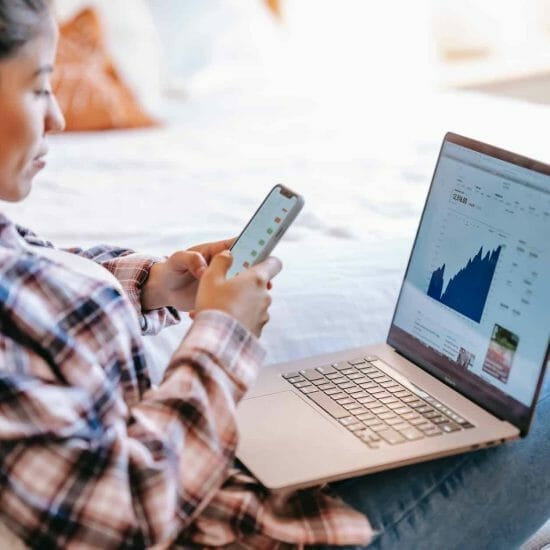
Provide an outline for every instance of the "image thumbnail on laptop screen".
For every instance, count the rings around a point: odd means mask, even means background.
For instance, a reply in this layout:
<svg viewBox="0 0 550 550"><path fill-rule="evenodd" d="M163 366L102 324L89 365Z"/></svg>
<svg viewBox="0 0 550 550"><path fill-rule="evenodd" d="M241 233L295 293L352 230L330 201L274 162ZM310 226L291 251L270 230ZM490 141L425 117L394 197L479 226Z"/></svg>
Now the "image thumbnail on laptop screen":
<svg viewBox="0 0 550 550"><path fill-rule="evenodd" d="M550 324L550 172L549 166L449 133L444 140L388 337L388 343L414 362L498 416L512 422L523 431L527 430L549 350Z"/></svg>

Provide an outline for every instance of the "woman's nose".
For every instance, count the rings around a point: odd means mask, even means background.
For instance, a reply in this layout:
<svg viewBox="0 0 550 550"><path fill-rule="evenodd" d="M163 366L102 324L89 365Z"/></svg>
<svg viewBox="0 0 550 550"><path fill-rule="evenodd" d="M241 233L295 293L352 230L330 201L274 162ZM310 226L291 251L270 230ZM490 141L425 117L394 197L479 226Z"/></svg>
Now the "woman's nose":
<svg viewBox="0 0 550 550"><path fill-rule="evenodd" d="M56 97L52 93L51 99L49 103L49 107L46 115L45 128L45 134L52 134L59 133L63 131L65 127L65 119L57 101Z"/></svg>

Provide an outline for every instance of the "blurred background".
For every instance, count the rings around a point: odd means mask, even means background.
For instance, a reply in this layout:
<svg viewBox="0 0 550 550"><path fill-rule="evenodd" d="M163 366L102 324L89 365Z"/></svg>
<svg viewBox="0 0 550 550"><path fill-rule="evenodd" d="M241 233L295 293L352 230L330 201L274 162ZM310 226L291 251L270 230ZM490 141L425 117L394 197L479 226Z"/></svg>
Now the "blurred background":
<svg viewBox="0 0 550 550"><path fill-rule="evenodd" d="M166 95L200 93L213 86L241 84L248 74L248 86L264 84L289 92L311 94L317 98L325 96L363 96L371 98L423 93L435 89L475 90L542 103L549 101L547 68L550 64L550 0L389 0L382 2L353 0L57 0L60 21L67 21L85 6L91 6L101 15L105 39L116 68L146 108L154 114Z"/></svg>

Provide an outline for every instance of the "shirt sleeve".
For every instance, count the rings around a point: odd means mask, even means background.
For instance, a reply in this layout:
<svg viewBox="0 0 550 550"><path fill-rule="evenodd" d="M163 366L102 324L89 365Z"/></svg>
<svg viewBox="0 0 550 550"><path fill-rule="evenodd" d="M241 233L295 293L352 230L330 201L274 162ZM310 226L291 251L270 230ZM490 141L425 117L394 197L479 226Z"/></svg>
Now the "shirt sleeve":
<svg viewBox="0 0 550 550"><path fill-rule="evenodd" d="M124 325L128 307L118 293L102 284L62 275L59 266L31 256L3 265L0 292L3 327L12 327L2 333L0 381L0 513L19 537L34 547L69 547L74 543L104 548L144 547L172 540L195 520L225 480L233 460L237 440L235 406L254 379L264 353L255 337L235 320L219 311L201 312L173 356L160 386L148 387L135 379L143 368L138 325Z"/></svg>
<svg viewBox="0 0 550 550"><path fill-rule="evenodd" d="M151 268L155 263L164 260L164 258L137 253L130 249L103 244L86 249L78 247L65 248L65 251L87 258L101 265L111 272L120 282L135 311L138 316L143 334L156 334L164 328L178 323L180 319L178 311L170 306L154 310L142 310L141 303L141 290L147 279ZM44 246L50 248L55 248L51 242L40 237L30 230L20 226L16 226L19 233L29 243L38 246Z"/></svg>

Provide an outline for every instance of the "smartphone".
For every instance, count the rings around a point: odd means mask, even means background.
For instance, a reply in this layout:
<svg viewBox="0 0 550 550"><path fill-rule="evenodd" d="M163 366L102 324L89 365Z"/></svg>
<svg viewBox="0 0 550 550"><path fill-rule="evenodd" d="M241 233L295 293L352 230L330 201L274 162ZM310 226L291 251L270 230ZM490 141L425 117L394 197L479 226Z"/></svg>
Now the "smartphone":
<svg viewBox="0 0 550 550"><path fill-rule="evenodd" d="M232 277L267 258L281 238L300 212L304 204L304 198L282 185L278 184L273 187L243 230L230 249L233 256L233 263L227 275L228 278Z"/></svg>

